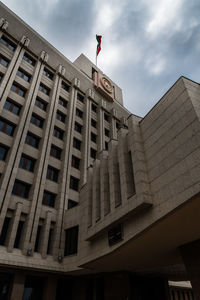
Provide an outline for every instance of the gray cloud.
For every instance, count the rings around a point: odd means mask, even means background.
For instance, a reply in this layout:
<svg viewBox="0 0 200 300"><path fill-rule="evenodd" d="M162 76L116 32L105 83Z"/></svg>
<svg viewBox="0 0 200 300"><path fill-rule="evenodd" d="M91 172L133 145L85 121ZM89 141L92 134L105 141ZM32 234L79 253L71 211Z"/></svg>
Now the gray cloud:
<svg viewBox="0 0 200 300"><path fill-rule="evenodd" d="M118 9L118 17L112 16L114 20L109 20L107 27L102 22L102 27L104 32L101 56L101 65L103 72L105 67L107 75L113 79L123 90L125 106L132 112L144 116L159 99L182 74L198 82L200 75L198 64L200 55L200 4L198 0L193 0L189 1L183 0L164 0L159 2L145 0L141 1L131 0L125 0L121 2L112 0L108 1L102 0L98 5L96 0L67 0L44 0L44 2L37 0L33 1L27 0L3 0L4 3L42 35L51 43L73 61L84 50L85 54L90 56L90 52L91 40L95 40L94 31L98 26L98 12L103 13L102 8L104 4L112 4L113 10ZM112 65L102 63L103 59L106 55L106 39L110 37L109 45L107 45L111 52L119 45L122 49L118 58L118 63ZM162 9L162 5L166 5L166 9Z"/></svg>

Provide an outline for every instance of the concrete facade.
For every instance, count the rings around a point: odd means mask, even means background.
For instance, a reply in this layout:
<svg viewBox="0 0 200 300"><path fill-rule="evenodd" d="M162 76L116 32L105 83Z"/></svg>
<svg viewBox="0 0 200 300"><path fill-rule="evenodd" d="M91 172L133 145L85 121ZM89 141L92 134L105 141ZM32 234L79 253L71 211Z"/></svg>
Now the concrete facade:
<svg viewBox="0 0 200 300"><path fill-rule="evenodd" d="M195 268L194 263L199 261L199 247L200 231L199 227L200 159L200 88L198 84L182 76L144 118L133 115L124 108L121 89L90 61L82 54L72 63L2 4L0 4L0 175L0 294L3 290L2 299L26 300L30 296L34 299L97 299L135 299L170 299L170 290L167 280L191 280L196 300L200 299L198 289L200 278L199 264ZM191 259L193 252L196 259Z"/></svg>

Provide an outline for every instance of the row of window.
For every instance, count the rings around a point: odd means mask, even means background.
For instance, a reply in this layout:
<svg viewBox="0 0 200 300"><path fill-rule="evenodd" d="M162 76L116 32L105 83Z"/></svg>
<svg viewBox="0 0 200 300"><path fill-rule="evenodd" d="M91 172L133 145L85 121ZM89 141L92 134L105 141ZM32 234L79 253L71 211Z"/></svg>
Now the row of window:
<svg viewBox="0 0 200 300"><path fill-rule="evenodd" d="M25 199L28 199L31 186L31 185L18 180L15 180L14 185L12 190L12 194L16 196L21 197ZM56 195L50 192L46 191L44 191L43 200L43 204L53 207L54 207L56 196ZM79 179L75 177L71 176L70 177L70 183L69 185L70 189L77 191L78 191L79 187ZM54 173L54 170L59 171L51 167L48 167L47 173L47 177L51 178L52 180L56 177L54 176L58 176L58 173ZM53 169L53 173L52 171Z"/></svg>

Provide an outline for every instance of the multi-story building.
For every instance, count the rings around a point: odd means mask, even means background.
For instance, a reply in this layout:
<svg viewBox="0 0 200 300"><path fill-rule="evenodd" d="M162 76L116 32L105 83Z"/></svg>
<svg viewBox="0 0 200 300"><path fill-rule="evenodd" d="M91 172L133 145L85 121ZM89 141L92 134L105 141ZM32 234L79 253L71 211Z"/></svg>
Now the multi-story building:
<svg viewBox="0 0 200 300"><path fill-rule="evenodd" d="M173 86L144 118L133 115L124 108L121 89L90 61L82 54L72 63L6 7L0 3L0 202L0 299L24 300L29 299L75 299L130 299L169 299L170 295L168 280L191 280L197 300L200 278L194 263L199 260L199 240L200 236L199 217L200 170L199 165L200 143L200 89L198 84L182 77ZM185 295L192 300L192 292Z"/></svg>

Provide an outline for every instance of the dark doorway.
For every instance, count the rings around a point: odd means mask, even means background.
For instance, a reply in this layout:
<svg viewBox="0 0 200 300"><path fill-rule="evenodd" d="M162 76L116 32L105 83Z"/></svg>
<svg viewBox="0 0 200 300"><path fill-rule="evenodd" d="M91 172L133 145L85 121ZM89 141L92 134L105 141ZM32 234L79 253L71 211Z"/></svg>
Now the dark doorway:
<svg viewBox="0 0 200 300"><path fill-rule="evenodd" d="M44 279L40 277L27 276L25 282L24 291L22 300L42 300L43 296L43 293Z"/></svg>
<svg viewBox="0 0 200 300"><path fill-rule="evenodd" d="M8 300L10 288L12 279L12 275L10 274L4 273L0 273L0 299L3 300Z"/></svg>

